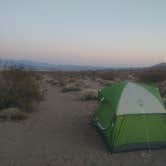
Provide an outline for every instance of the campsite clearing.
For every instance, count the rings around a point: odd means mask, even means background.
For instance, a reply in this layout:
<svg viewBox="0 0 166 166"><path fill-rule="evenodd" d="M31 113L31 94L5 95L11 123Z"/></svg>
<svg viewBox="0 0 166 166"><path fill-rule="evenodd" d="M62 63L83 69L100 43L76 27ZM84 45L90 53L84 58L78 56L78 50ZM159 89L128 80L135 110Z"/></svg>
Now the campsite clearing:
<svg viewBox="0 0 166 166"><path fill-rule="evenodd" d="M76 165L85 166L102 166L100 165L109 166L134 166L164 166L166 162L166 150L143 151L136 151L124 153L111 154L106 147L101 137L95 129L90 123L90 120L96 109L96 101L87 101L85 102L78 100L79 92L61 93L61 89L47 84L48 93L45 100L41 104L38 111L33 113L33 115L24 121L18 123L6 121L0 123L0 129L1 133L0 140L0 166L58 166L72 166Z"/></svg>

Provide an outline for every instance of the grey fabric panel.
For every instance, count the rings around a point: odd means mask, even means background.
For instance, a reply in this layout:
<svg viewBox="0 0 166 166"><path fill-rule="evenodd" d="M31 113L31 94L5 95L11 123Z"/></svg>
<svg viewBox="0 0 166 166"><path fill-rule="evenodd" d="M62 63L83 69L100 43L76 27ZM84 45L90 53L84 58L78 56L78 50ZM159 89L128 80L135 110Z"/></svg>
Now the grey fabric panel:
<svg viewBox="0 0 166 166"><path fill-rule="evenodd" d="M141 86L138 84L132 83L128 83L126 87L125 87L121 96L117 111L117 115L134 114L146 114L157 113L155 114L161 113L165 113L166 115L166 111L164 107L156 97L145 88Z"/></svg>

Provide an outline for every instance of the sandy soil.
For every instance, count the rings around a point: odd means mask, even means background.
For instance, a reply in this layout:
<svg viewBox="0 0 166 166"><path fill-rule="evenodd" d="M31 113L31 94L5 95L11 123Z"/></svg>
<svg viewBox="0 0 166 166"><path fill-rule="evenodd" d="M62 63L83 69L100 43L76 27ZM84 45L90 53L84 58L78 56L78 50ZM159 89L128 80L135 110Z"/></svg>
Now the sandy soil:
<svg viewBox="0 0 166 166"><path fill-rule="evenodd" d="M79 92L65 93L61 93L58 87L47 85L48 93L45 101L40 104L38 111L33 113L27 120L20 122L0 122L0 166L94 166L92 165L99 166L136 166L162 166L166 165L166 150L154 150L150 152L144 151L129 152L125 153L111 154L106 147L101 137L95 129L90 123L90 119L94 112L96 107L96 102L83 102L78 100Z"/></svg>

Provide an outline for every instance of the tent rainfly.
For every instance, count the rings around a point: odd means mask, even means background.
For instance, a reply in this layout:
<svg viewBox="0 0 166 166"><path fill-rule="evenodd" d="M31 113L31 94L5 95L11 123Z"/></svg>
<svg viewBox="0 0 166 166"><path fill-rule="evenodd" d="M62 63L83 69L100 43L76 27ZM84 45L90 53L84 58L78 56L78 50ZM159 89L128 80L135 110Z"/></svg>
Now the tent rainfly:
<svg viewBox="0 0 166 166"><path fill-rule="evenodd" d="M104 88L100 91L98 96L100 103L98 108L95 113L94 118L95 125L99 128L102 133L112 152L117 152L134 150L143 149L149 149L166 147L166 111L162 102L160 94L158 89L154 87L146 85L129 82L121 82Z"/></svg>

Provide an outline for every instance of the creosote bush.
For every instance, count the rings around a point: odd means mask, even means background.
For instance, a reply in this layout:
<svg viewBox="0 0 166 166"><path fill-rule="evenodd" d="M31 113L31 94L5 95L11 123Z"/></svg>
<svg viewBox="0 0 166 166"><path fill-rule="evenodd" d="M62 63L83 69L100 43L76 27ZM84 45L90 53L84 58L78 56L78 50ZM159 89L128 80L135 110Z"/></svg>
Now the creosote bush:
<svg viewBox="0 0 166 166"><path fill-rule="evenodd" d="M78 83L68 83L63 87L62 92L76 91L78 91L82 88L80 88L80 84Z"/></svg>
<svg viewBox="0 0 166 166"><path fill-rule="evenodd" d="M88 100L97 100L98 96L98 90L94 89L85 89L87 90L83 90L81 94L80 99L85 101Z"/></svg>
<svg viewBox="0 0 166 166"><path fill-rule="evenodd" d="M3 120L23 120L27 118L28 117L28 113L24 111L20 110L22 109L16 108L7 108L0 111L0 119Z"/></svg>
<svg viewBox="0 0 166 166"><path fill-rule="evenodd" d="M38 78L35 73L29 70L22 68L11 67L11 68L1 72L0 91L0 109L2 109L12 107L17 107L25 111L32 111L34 103L40 102L43 98L43 94L44 95L40 86Z"/></svg>
<svg viewBox="0 0 166 166"><path fill-rule="evenodd" d="M96 73L96 75L97 77L102 79L105 80L114 80L117 76L114 72L110 71L102 71L104 72L100 72Z"/></svg>

